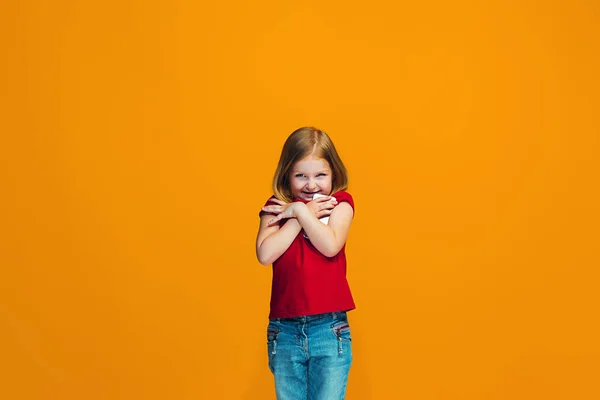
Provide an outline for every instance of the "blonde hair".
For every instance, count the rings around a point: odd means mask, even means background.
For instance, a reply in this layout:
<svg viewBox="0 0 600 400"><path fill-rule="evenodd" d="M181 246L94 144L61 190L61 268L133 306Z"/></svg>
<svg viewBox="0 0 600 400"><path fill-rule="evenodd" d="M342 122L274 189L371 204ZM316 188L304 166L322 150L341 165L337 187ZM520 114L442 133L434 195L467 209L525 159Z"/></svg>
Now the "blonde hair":
<svg viewBox="0 0 600 400"><path fill-rule="evenodd" d="M330 138L325 132L314 127L304 127L296 130L289 136L284 144L272 184L275 197L286 202L291 202L294 200L289 181L289 172L296 162L312 154L316 157L321 158L327 161L332 171L332 190L331 194L341 190L346 190L348 186L348 176L347 171L335 148L334 144Z"/></svg>

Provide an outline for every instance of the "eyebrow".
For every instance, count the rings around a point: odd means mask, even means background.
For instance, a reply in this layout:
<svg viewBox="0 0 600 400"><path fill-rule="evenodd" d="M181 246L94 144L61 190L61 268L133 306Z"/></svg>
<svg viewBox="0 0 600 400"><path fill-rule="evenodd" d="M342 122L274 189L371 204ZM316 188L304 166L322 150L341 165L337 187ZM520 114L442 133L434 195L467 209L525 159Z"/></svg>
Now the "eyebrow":
<svg viewBox="0 0 600 400"><path fill-rule="evenodd" d="M315 174L325 173L329 173L331 171L327 170L323 170L315 172ZM300 170L292 170L292 173L301 173L306 174L306 173Z"/></svg>

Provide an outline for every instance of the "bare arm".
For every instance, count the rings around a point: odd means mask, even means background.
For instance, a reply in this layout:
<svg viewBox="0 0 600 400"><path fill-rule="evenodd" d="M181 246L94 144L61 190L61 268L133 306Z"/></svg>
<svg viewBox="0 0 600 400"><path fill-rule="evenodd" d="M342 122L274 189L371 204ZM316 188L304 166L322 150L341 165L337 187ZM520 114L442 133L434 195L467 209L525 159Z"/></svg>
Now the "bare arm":
<svg viewBox="0 0 600 400"><path fill-rule="evenodd" d="M287 250L302 228L298 220L292 216L291 212L297 207L301 206L321 225L317 218L331 215L337 201L329 196L327 196L311 201L306 205L302 203L288 203L274 198L270 200L276 204L263 207L262 210L268 213L261 216L259 231L257 236L256 249L257 257L260 263L264 265L270 265L282 255ZM287 222L280 228L278 221L287 218Z"/></svg>
<svg viewBox="0 0 600 400"><path fill-rule="evenodd" d="M310 240L317 250L327 257L332 257L338 254L346 242L353 216L353 210L349 203L345 202L341 202L333 210L330 217L328 226L322 223L305 207L298 207L296 214L296 218Z"/></svg>
<svg viewBox="0 0 600 400"><path fill-rule="evenodd" d="M298 202L283 205L279 214L267 222L268 226L277 223L279 220L287 218L298 221L299 225L305 232L317 250L327 257L332 257L339 253L347 239L353 216L353 208L349 203L343 202L336 206L330 214L329 225L322 224L311 210L305 204Z"/></svg>
<svg viewBox="0 0 600 400"><path fill-rule="evenodd" d="M269 226L269 221L273 220L273 215L269 214L261 215L260 225L256 242L256 252L258 260L261 264L267 266L271 264L281 256L289 247L299 233L301 229L300 225L296 219L290 219L280 228L278 224Z"/></svg>

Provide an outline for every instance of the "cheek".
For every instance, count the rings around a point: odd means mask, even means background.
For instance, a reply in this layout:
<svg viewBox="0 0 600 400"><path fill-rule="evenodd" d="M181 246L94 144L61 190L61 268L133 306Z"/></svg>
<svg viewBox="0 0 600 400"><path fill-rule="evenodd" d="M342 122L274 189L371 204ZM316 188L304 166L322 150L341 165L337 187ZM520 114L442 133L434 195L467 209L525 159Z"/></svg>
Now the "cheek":
<svg viewBox="0 0 600 400"><path fill-rule="evenodd" d="M296 179L292 179L290 182L290 186L292 190L299 190L303 186L302 182L301 182Z"/></svg>

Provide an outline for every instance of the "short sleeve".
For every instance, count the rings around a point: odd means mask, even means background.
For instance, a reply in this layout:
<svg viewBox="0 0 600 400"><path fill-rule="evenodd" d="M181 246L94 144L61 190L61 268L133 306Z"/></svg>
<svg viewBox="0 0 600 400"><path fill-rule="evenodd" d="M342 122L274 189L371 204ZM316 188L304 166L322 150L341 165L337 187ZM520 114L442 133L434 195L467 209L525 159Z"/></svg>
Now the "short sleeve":
<svg viewBox="0 0 600 400"><path fill-rule="evenodd" d="M348 202L354 211L355 211L355 207L353 198L351 194L345 191L339 191L331 195L335 197L338 202L338 204L342 202Z"/></svg>
<svg viewBox="0 0 600 400"><path fill-rule="evenodd" d="M273 196L267 200L264 205L264 206L273 205L279 205L273 201L274 198L274 196ZM259 217L261 217L264 215L275 215L275 214L267 212L261 210L259 213Z"/></svg>

